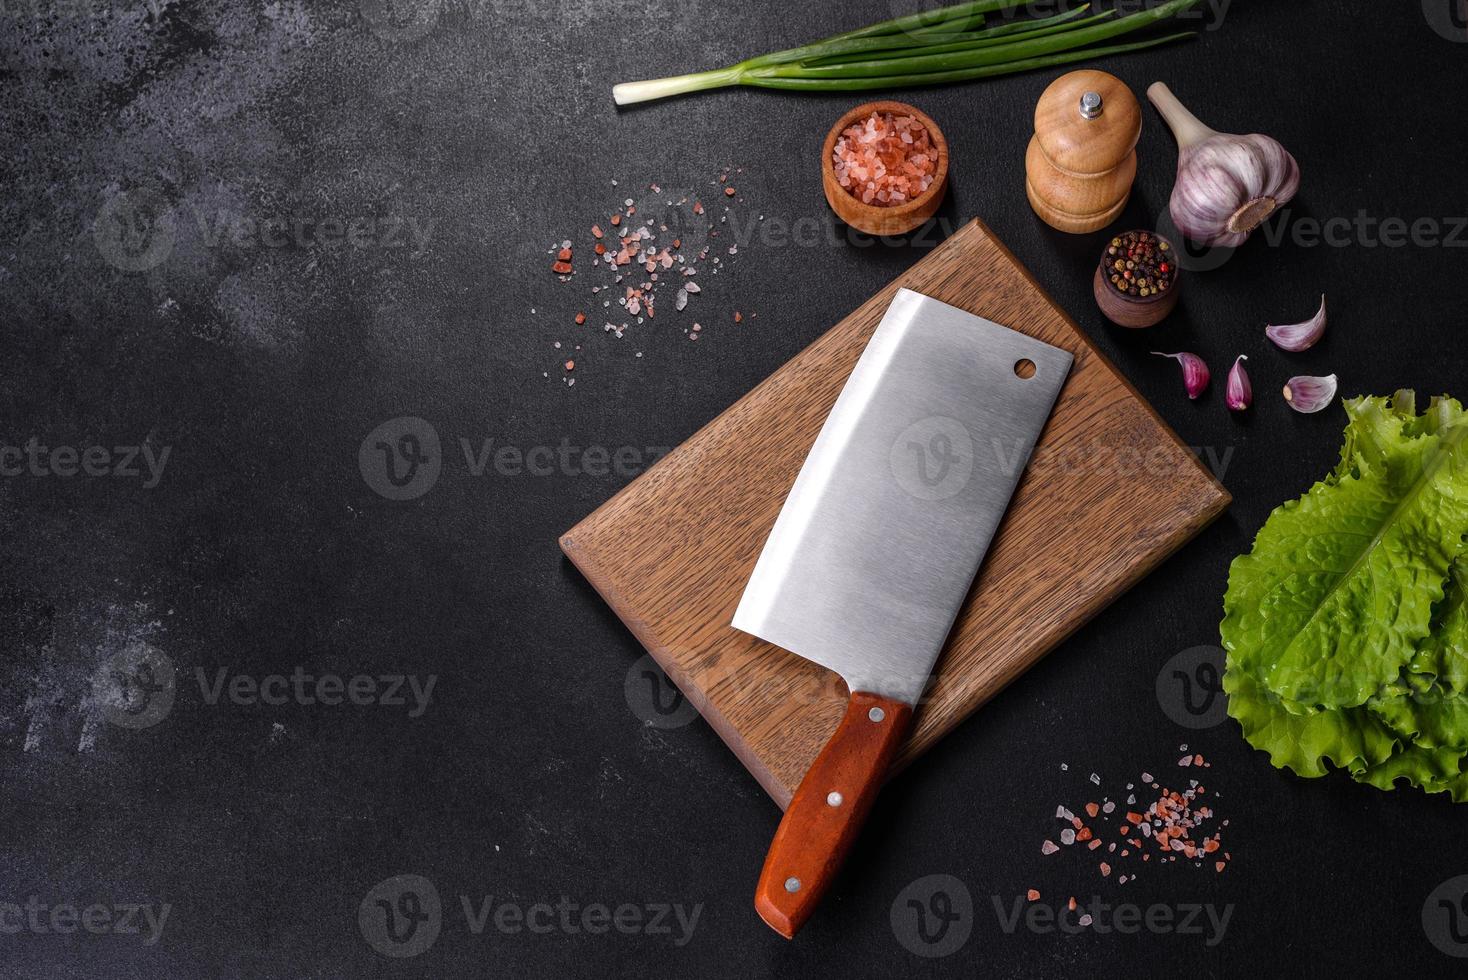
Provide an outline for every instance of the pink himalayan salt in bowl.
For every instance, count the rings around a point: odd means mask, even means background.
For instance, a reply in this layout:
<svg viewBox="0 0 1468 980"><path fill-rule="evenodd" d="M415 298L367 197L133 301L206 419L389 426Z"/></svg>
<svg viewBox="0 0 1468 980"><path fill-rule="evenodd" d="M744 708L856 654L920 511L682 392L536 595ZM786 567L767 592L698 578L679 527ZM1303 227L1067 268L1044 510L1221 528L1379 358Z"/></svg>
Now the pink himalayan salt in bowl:
<svg viewBox="0 0 1468 980"><path fill-rule="evenodd" d="M903 236L930 221L942 204L946 193L949 165L947 142L938 124L914 105L892 100L879 100L854 106L835 121L825 137L820 153L821 178L824 197L838 218L857 231L876 236ZM903 202L893 201L890 187L862 187L846 163L846 148L856 155L857 163L868 159L863 151L872 144L863 144L859 138L867 132L867 121L876 115L875 132L879 135L895 134L904 166L920 138L925 136L927 153L934 168L925 189ZM922 128L920 132L907 123L906 133L914 142L906 144L896 126L897 119L913 119ZM917 182L906 185L912 190L923 185L924 167L914 163L920 174L915 175L900 166L901 175L907 180L917 176ZM849 182L844 187L837 175L838 162ZM861 195L871 189L872 203L864 203ZM844 138L847 145L839 156L835 147ZM877 195L887 189L887 201L882 202ZM881 161L883 171L892 172L887 162ZM855 140L846 134L854 129ZM877 180L869 178L866 182L875 185Z"/></svg>
<svg viewBox="0 0 1468 980"><path fill-rule="evenodd" d="M929 189L936 178L938 152L926 127L914 115L874 111L863 120L846 128L837 139L832 159L835 176L841 187L865 204L880 207L893 207L905 204L919 197Z"/></svg>

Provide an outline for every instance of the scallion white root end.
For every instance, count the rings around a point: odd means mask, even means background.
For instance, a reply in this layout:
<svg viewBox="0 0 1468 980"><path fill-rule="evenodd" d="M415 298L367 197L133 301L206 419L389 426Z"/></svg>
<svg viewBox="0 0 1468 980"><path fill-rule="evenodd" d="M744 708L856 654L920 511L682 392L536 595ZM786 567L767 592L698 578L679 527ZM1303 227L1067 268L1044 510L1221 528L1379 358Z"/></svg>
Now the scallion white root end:
<svg viewBox="0 0 1468 980"><path fill-rule="evenodd" d="M612 97L617 105L627 105L660 99L676 95L735 85L739 80L741 70L737 67L663 78L615 84Z"/></svg>

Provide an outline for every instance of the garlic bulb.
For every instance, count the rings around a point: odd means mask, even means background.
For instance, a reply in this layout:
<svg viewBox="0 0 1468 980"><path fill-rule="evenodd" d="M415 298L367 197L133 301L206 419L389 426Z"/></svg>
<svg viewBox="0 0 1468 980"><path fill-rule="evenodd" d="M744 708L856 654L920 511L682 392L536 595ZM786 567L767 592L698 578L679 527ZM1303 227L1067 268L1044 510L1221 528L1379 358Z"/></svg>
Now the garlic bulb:
<svg viewBox="0 0 1468 980"><path fill-rule="evenodd" d="M1297 162L1276 140L1260 134L1238 135L1218 133L1202 123L1178 101L1166 85L1158 81L1148 89L1148 96L1175 134L1179 147L1178 173L1169 208L1174 223L1188 238L1207 246L1237 247L1245 242L1254 229L1297 193L1301 176Z"/></svg>

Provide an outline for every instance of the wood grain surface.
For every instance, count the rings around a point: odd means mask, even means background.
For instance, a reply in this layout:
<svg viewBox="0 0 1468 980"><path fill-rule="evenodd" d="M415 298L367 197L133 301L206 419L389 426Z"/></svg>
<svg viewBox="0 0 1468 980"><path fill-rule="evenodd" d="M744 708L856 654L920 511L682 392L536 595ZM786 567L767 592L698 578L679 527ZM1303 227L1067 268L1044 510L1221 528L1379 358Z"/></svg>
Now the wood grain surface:
<svg viewBox="0 0 1468 980"><path fill-rule="evenodd" d="M848 705L844 682L825 669L732 628L729 622L769 531L832 404L899 286L904 286L1071 351L1075 364L952 633L894 771L915 758L1214 519L1231 498L1130 385L980 222L964 227L562 537L562 549L782 808L839 723Z"/></svg>
<svg viewBox="0 0 1468 980"><path fill-rule="evenodd" d="M1032 137L1026 151L1026 178L1033 195L1047 206L1041 216L1047 219L1050 211L1091 219L1108 214L1118 214L1130 196L1137 170L1137 157L1134 150L1116 167L1102 174L1089 177L1077 177L1054 168L1044 156L1037 137ZM1109 221L1090 229L1096 230L1107 225Z"/></svg>
<svg viewBox="0 0 1468 980"><path fill-rule="evenodd" d="M1026 156L1027 193L1037 214L1055 229L1074 234L1088 233L1108 226L1120 213L1129 199L1138 164L1135 150L1142 128L1141 105L1132 91L1121 79L1102 71L1084 69L1064 74L1049 85L1038 101L1034 116L1035 134L1028 146ZM1100 94L1104 102L1098 116L1088 118L1081 113L1081 98L1088 93Z"/></svg>
<svg viewBox="0 0 1468 980"><path fill-rule="evenodd" d="M1034 118L1034 129L1038 143L1046 159L1059 171L1075 176L1096 176L1113 170L1136 149L1142 126L1140 102L1125 82L1108 73L1090 69L1082 69L1063 75L1050 84L1037 102ZM1096 118L1085 118L1080 111L1081 97L1091 91L1103 97L1103 108Z"/></svg>
<svg viewBox="0 0 1468 980"><path fill-rule="evenodd" d="M763 920L785 938L792 938L812 915L849 854L908 731L913 711L907 703L866 692L854 691L841 723L798 787L773 838L757 884L754 905Z"/></svg>

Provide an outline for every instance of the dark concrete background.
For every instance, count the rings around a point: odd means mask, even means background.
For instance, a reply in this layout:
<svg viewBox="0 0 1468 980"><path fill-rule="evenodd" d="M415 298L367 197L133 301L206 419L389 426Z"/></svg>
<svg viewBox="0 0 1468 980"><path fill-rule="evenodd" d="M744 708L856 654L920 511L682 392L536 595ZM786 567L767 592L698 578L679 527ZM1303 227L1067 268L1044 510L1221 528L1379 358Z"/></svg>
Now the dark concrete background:
<svg viewBox="0 0 1468 980"><path fill-rule="evenodd" d="M1430 891L1468 868L1462 812L1445 800L1275 772L1229 722L1197 732L1176 725L1153 692L1158 671L1177 651L1215 642L1227 567L1274 507L1325 473L1337 452L1341 411L1296 416L1277 395L1288 374L1339 372L1344 394L1464 391L1463 248L1253 242L1219 269L1191 277L1179 313L1155 331L1128 334L1102 322L1088 292L1101 237L1058 236L1028 211L1021 175L1033 104L1055 71L905 94L943 124L954 153L948 221L981 215L1189 443L1207 452L1237 500L1230 513L891 785L844 877L796 943L780 941L754 916L749 897L779 812L705 724L647 725L638 646L558 552L555 537L626 483L630 474L471 472L459 445L669 447L684 439L926 250L852 240L829 219L815 174L820 139L853 98L726 91L617 112L611 83L708 67L907 11L899 0L835 4L432 0L388 31L375 3L1 3L0 443L169 450L160 477L21 475L0 480L0 902L171 908L158 943L127 935L0 934L0 976L239 977L997 973L1004 976L1342 974L1364 967L1443 976L1460 964L1432 946L1419 917ZM1431 3L1234 0L1196 42L1104 63L1138 90L1163 78L1214 127L1274 134L1300 158L1305 187L1277 231L1338 216L1450 220L1468 212L1462 176L1468 136L1455 108L1468 52ZM619 340L570 318L589 305L589 272L564 285L548 272L547 246L585 231L650 184L697 191L733 167L737 215L822 230L803 244L755 234L681 315L670 310ZM1182 742L1205 754L1233 862L1226 874L1172 865L1118 888L1071 854L1040 858L1056 803L1075 806L1145 770L1172 771ZM1005 934L991 905L1029 889L1117 902L1233 906L1223 942L1192 935ZM701 906L693 935L470 932L459 896L528 908L539 902ZM208 701L196 677L286 674L436 676L428 708ZM431 879L444 905L440 937L416 959L382 958L358 926L376 885L404 873ZM915 957L890 919L903 889L933 874L956 876L973 897L971 937L947 959ZM414 500L387 500L362 476L358 449L378 425L421 417L441 440L438 480ZM172 711L142 729L111 725L99 668L137 668L140 651L177 671ZM1135 198L1119 227L1157 227L1176 165L1173 139L1148 109ZM174 235L130 269L95 226L156 212L175 214ZM1303 356L1273 351L1261 326L1307 316L1325 291L1334 311L1328 340ZM1155 350L1196 349L1214 366L1214 389L1196 404ZM1258 404L1243 420L1223 408L1222 376L1238 352L1249 353ZM213 237L220 219L304 222L301 240ZM358 245L321 242L321 222L361 222ZM564 384L556 342L578 344L575 387Z"/></svg>

